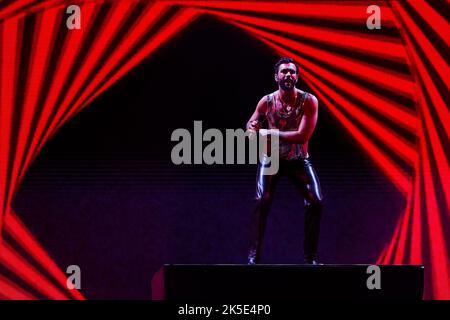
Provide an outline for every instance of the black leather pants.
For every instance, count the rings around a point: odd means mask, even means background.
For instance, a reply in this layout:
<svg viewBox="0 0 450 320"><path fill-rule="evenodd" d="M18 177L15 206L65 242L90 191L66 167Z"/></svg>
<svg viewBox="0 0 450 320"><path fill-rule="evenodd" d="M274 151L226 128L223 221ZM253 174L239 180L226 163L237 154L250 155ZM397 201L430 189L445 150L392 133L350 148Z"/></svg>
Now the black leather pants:
<svg viewBox="0 0 450 320"><path fill-rule="evenodd" d="M311 163L308 159L285 160L280 159L279 168L278 172L273 175L264 175L264 170L268 170L264 162L258 164L255 203L251 218L250 243L248 258L249 265L260 261L262 244L268 215L270 210L276 185L280 176L287 176L294 184L304 197L305 211L304 238L304 256L306 261L313 261L317 253L320 228L320 222L322 211L322 195L319 181L316 173Z"/></svg>

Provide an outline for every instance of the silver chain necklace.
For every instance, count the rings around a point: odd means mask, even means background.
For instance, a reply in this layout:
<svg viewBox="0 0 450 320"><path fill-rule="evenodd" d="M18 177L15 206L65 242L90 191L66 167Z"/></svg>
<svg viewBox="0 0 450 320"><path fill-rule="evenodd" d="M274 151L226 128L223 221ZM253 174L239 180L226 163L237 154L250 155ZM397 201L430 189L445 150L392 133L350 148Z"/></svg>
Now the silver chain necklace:
<svg viewBox="0 0 450 320"><path fill-rule="evenodd" d="M284 114L285 117L290 115L293 109L293 107L287 103L285 103L281 97L281 95L279 92L278 95L279 99L282 104L282 110L286 110L286 112L281 113ZM297 101L297 96L298 94L296 90L296 92L294 102L294 106Z"/></svg>

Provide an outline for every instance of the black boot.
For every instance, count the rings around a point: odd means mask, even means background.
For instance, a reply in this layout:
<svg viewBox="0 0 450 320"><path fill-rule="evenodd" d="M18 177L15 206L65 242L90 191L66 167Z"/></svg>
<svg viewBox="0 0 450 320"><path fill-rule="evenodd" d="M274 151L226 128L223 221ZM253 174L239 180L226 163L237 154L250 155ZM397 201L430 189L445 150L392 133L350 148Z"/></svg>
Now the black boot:
<svg viewBox="0 0 450 320"><path fill-rule="evenodd" d="M264 198L260 199L257 199L256 204L252 213L251 225L250 232L250 244L248 254L248 264L251 265L258 264L260 261L262 246L267 220L268 213L270 209L271 202L271 198Z"/></svg>
<svg viewBox="0 0 450 320"><path fill-rule="evenodd" d="M249 249L248 258L248 265L254 265L258 263L259 261L258 254L256 249L251 248Z"/></svg>
<svg viewBox="0 0 450 320"><path fill-rule="evenodd" d="M307 257L305 257L304 260L304 264L311 265L315 265L313 266L319 265L323 265L323 263L319 263L315 258Z"/></svg>
<svg viewBox="0 0 450 320"><path fill-rule="evenodd" d="M317 265L319 264L316 259L318 247L320 228L320 223L322 212L322 202L319 200L313 204L309 204L305 206L305 210L304 241L304 261L306 264Z"/></svg>
<svg viewBox="0 0 450 320"><path fill-rule="evenodd" d="M270 209L276 184L278 179L278 174L270 175L264 174L267 160L259 163L258 167L257 176L256 191L254 200L255 200L254 206L251 215L250 238L250 245L248 255L248 264L252 265L260 262L262 244L266 226L267 219Z"/></svg>

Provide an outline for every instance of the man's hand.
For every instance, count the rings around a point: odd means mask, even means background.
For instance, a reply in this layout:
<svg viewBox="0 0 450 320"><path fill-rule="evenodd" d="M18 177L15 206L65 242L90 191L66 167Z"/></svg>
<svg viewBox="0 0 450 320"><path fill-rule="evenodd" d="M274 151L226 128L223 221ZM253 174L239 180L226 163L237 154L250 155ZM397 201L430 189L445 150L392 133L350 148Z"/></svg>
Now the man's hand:
<svg viewBox="0 0 450 320"><path fill-rule="evenodd" d="M255 132L259 131L261 127L261 124L256 120L254 120L250 122L249 123L247 127L247 130Z"/></svg>

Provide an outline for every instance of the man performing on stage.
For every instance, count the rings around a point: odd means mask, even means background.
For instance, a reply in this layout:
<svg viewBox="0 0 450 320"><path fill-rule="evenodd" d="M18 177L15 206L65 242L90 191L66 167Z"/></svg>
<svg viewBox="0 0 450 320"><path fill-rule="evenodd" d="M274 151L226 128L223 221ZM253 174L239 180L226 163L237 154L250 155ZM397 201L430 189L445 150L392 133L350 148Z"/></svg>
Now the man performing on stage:
<svg viewBox="0 0 450 320"><path fill-rule="evenodd" d="M308 150L308 142L314 130L318 115L318 101L314 95L301 91L295 87L298 79L298 65L290 58L282 58L275 64L275 80L278 85L278 90L261 98L253 114L247 124L247 130L258 132L263 136L269 136L277 134L279 139L279 169L277 173L272 175L265 175L267 155L258 163L256 193L255 199L256 203L252 215L252 222L250 234L251 240L248 256L248 264L260 263L261 251L267 218L273 198L276 184L279 177L285 175L291 180L304 197L305 211L304 244L304 261L308 264L317 264L316 257L319 238L320 222L322 210L322 193L317 175L309 159ZM268 127L262 129L263 124Z"/></svg>

